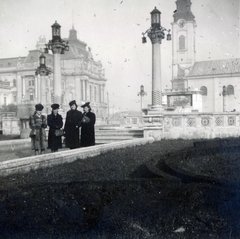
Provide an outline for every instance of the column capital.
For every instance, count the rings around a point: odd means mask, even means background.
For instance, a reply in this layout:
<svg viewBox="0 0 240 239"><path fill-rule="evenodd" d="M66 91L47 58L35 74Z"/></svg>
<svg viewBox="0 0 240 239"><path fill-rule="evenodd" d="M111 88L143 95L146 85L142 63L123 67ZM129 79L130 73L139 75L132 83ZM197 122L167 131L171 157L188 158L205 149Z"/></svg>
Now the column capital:
<svg viewBox="0 0 240 239"><path fill-rule="evenodd" d="M162 38L163 40L165 36L164 31L160 30L152 29L148 32L148 37L149 37L152 43L152 44L159 43L161 44L162 40Z"/></svg>

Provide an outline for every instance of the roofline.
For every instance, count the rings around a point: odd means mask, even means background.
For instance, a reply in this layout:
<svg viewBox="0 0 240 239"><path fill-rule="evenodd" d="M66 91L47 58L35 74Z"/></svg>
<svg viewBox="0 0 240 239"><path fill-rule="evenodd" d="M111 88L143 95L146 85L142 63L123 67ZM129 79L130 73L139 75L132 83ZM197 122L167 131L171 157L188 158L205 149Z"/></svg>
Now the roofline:
<svg viewBox="0 0 240 239"><path fill-rule="evenodd" d="M0 60L14 59L25 58L28 56L21 57L20 55L20 57L16 57L6 58L0 58Z"/></svg>
<svg viewBox="0 0 240 239"><path fill-rule="evenodd" d="M208 78L218 78L216 77L220 78L227 77L231 76L231 77L235 76L239 76L240 78L240 72L236 73L231 73L223 74L207 75L206 74L204 75L190 76L186 76L187 80L190 78L203 78L201 77Z"/></svg>

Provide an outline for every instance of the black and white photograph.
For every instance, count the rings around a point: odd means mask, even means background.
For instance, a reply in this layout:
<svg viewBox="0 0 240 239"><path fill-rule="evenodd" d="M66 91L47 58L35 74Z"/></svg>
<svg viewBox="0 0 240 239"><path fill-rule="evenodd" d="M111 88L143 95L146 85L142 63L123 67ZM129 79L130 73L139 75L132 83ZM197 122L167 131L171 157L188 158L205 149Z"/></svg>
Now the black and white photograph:
<svg viewBox="0 0 240 239"><path fill-rule="evenodd" d="M240 35L240 0L20 0L0 0L0 238L5 239L156 239L240 239Z"/></svg>

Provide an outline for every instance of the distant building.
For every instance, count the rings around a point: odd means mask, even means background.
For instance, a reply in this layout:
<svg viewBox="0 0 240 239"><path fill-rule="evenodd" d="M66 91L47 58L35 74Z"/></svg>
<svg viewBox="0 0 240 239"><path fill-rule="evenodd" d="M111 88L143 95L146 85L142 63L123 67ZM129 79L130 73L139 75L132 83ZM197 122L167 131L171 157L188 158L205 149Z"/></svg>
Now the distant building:
<svg viewBox="0 0 240 239"><path fill-rule="evenodd" d="M61 105L64 115L69 108L68 103L72 100L76 100L80 108L81 101L90 101L92 108L96 115L98 121L106 117L107 113L107 103L105 103L105 84L106 82L104 70L101 61L94 61L90 48L86 49L87 44L78 39L77 38L77 31L72 27L69 34L69 38L65 39L69 44L69 51L66 51L61 57L62 86L63 94L63 105ZM35 104L39 103L40 101L39 89L41 84L46 84L46 96L47 102L43 111L47 114L51 112L51 105L53 103L53 73L46 77L46 82L41 82L40 76L36 76L35 72L39 65L39 58L43 51L47 42L45 36L40 36L35 49L30 51L26 57L5 58L0 60L0 108L10 104L14 104L18 106L17 117L21 119L22 128L28 127L26 121L34 109ZM46 58L46 66L53 70L53 54L43 54Z"/></svg>
<svg viewBox="0 0 240 239"><path fill-rule="evenodd" d="M176 0L177 10L173 13L172 34L173 47L172 76L172 90L164 92L167 97L168 107L175 102L177 106L186 105L186 101L189 104L188 109L197 110L204 112L219 112L236 110L240 112L240 59L238 58L234 59L216 60L196 62L196 51L195 30L197 26L196 24L195 17L191 10L191 0Z"/></svg>

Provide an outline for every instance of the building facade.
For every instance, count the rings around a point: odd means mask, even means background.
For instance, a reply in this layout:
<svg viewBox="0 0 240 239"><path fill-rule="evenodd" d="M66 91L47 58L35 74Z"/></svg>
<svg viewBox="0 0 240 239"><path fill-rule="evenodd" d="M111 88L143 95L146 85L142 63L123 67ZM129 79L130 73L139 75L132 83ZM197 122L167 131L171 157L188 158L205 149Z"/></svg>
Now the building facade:
<svg viewBox="0 0 240 239"><path fill-rule="evenodd" d="M36 70L39 66L39 58L43 53L47 39L42 35L37 42L35 50L31 50L26 57L6 58L0 60L0 107L2 110L5 106L13 104L17 106L17 116L20 121L21 129L28 128L28 119L30 114L33 113L35 104L41 102L44 106L44 113L48 115L51 111L51 105L53 103L53 73L43 77L35 74ZM73 26L69 33L69 38L63 40L68 41L69 49L65 54L61 55L61 69L62 79L61 81L63 93L62 105L61 106L63 116L69 108L69 102L75 99L80 108L81 102L90 101L93 110L96 115L98 124L105 120L107 115L107 103L105 103L105 85L106 83L105 74L101 61L94 61L90 48L86 49L87 44L77 38L77 32ZM53 54L44 54L46 61L46 66L53 70Z"/></svg>
<svg viewBox="0 0 240 239"><path fill-rule="evenodd" d="M199 112L217 112L240 111L240 104L239 100L240 96L240 58L233 59L202 61L200 62L196 61L196 42L195 38L197 25L193 14L191 10L191 0L177 0L176 3L177 8L173 15L172 32L172 44L173 42L172 54L173 58L172 63L172 88L170 92L166 92L167 97L169 98L174 94L180 97L180 96L187 95L193 99L187 102L189 103L193 102L194 95L191 92L199 91L202 96L198 97L200 102L197 103ZM188 98L184 97L185 101Z"/></svg>

